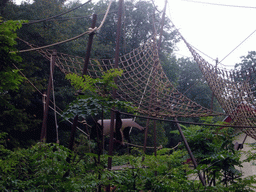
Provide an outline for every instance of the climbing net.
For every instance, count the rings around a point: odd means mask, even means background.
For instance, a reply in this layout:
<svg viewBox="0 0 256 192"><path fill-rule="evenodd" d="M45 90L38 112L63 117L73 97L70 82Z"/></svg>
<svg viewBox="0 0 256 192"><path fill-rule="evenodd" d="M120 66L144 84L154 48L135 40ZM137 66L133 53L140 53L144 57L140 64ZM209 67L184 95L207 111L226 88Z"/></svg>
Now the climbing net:
<svg viewBox="0 0 256 192"><path fill-rule="evenodd" d="M160 64L155 38L151 38L144 43L144 44L119 58L118 68L124 71L121 77L118 78L117 83L118 87L117 92L117 99L124 101L132 102L134 106L138 108L138 113L156 117L197 117L219 115L219 113L209 110L194 102L179 92L169 80ZM84 62L84 58L61 53L57 53L56 61L55 65L65 74L71 73L82 74ZM110 69L114 68L114 59L90 59L88 69L88 75L94 78L101 77L103 73ZM52 53L52 50L36 50L41 54L49 60Z"/></svg>
<svg viewBox="0 0 256 192"><path fill-rule="evenodd" d="M226 114L228 114L232 121L232 124L245 127L240 129L252 138L256 139L256 129L252 128L245 128L247 127L256 126L256 107L255 99L253 93L256 89L254 78L255 70L255 66L243 71L229 70L217 68L206 61L200 56L184 38L180 33L181 37L190 51L198 65L215 96Z"/></svg>

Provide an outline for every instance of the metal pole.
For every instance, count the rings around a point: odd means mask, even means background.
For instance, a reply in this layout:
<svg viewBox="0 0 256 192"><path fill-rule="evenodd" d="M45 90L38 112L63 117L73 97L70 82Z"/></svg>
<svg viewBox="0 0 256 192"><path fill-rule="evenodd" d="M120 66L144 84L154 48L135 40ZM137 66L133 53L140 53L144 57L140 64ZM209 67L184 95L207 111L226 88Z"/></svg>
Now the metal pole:
<svg viewBox="0 0 256 192"><path fill-rule="evenodd" d="M70 140L69 145L68 147L71 152L72 150L73 149L74 137L77 125L78 120L78 116L77 114L74 118L72 127ZM66 159L67 163L70 163L71 159L71 153L70 153ZM69 175L70 170L67 170L63 176L63 178L68 177Z"/></svg>
<svg viewBox="0 0 256 192"><path fill-rule="evenodd" d="M86 51L85 59L84 63L83 74L81 75L86 75L87 73L89 61L91 49L93 41L93 38L95 33L93 32L89 34L89 38ZM97 15L95 14L93 14L93 17L91 27L92 29L95 28L97 19Z"/></svg>
<svg viewBox="0 0 256 192"><path fill-rule="evenodd" d="M146 153L147 137L148 135L149 119L147 119L146 125L146 129L144 135L144 153Z"/></svg>
<svg viewBox="0 0 256 192"><path fill-rule="evenodd" d="M116 49L115 56L115 61L114 68L118 68L119 58L120 49L119 51L120 44L121 30L122 11L123 5L124 0L119 0L118 16L117 31L116 42L116 46L115 51ZM114 117L115 115L113 109L111 112L111 116L110 133L110 137L109 150L108 165L108 169L110 170L112 166L112 160L113 150L113 146L114 128ZM113 99L117 98L116 97L116 89L114 89L112 95ZM108 185L106 191L109 192L110 192L110 185ZM114 79L115 83L117 83L117 78Z"/></svg>
<svg viewBox="0 0 256 192"><path fill-rule="evenodd" d="M87 72L89 61L91 49L93 40L94 32L89 35L89 39L87 45L86 55L85 58L83 71L83 75L85 75ZM76 127L78 119L78 115L76 115L74 119L74 121L71 132L69 147L69 148L72 152L74 140L76 129ZM95 13L93 16L92 24L91 27L94 28L96 24L97 16Z"/></svg>
<svg viewBox="0 0 256 192"><path fill-rule="evenodd" d="M68 148L71 152L73 149L74 140L77 124L78 120L78 116L77 114L74 118L72 127L70 139ZM70 160L71 159L69 159L68 164Z"/></svg>
<svg viewBox="0 0 256 192"><path fill-rule="evenodd" d="M163 32L163 28L165 19L165 16L167 4L167 0L165 0L165 4L163 13L161 23L161 27L159 39L158 46L158 51L160 51L162 36Z"/></svg>
<svg viewBox="0 0 256 192"><path fill-rule="evenodd" d="M52 79L51 74L55 73L54 72L54 67L57 53L56 50L53 50L53 53L51 57L50 66L50 74L48 82L48 86L46 100L44 113L43 117L43 121L42 126L40 140L42 142L46 142L47 129L47 125L48 111L49 107L50 95L52 87Z"/></svg>
<svg viewBox="0 0 256 192"><path fill-rule="evenodd" d="M214 97L214 93L212 89L211 105L211 110L213 110L213 105ZM217 68L218 62L218 58L216 58L216 62L215 71L217 77Z"/></svg>
<svg viewBox="0 0 256 192"><path fill-rule="evenodd" d="M178 130L184 142L186 148L193 163L195 170L197 167L197 163L190 148L188 143L179 124L177 121L177 118L175 118L176 124L178 128ZM207 186L206 185L205 181L200 172L198 172L198 174L199 178L203 185L203 186Z"/></svg>
<svg viewBox="0 0 256 192"><path fill-rule="evenodd" d="M120 44L121 28L121 20L122 14L123 0L119 0L118 18L117 30L116 43L115 61L114 68L118 68L119 56L119 52L120 52L119 48ZM113 154L113 144L114 126L114 113L112 109L111 115L111 119L110 136L109 153L110 156L114 155ZM112 157L109 157L108 160L108 169L111 169L112 161ZM112 95L113 99L117 98L116 97L116 89L114 89ZM115 78L115 83L117 83L117 78Z"/></svg>
<svg viewBox="0 0 256 192"><path fill-rule="evenodd" d="M156 147L157 149L156 144L156 120L154 120L154 155L157 156L157 150Z"/></svg>

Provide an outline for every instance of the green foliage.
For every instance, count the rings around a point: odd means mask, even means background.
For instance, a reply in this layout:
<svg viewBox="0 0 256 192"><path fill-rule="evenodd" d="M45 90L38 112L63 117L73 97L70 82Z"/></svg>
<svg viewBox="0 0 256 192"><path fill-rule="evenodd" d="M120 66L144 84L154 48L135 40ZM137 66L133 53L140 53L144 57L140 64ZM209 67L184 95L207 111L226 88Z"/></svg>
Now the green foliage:
<svg viewBox="0 0 256 192"><path fill-rule="evenodd" d="M1 93L3 94L5 90L9 90L18 91L19 87L19 86L25 78L18 74L19 72L19 70L14 70L10 71L4 71L0 72L0 75L2 79L1 81L0 92Z"/></svg>
<svg viewBox="0 0 256 192"><path fill-rule="evenodd" d="M234 185L241 182L241 186L248 186L244 188L252 187L252 185L256 181L249 178L243 179L241 178L242 174L237 168L242 167L242 161L240 160L241 156L241 152L234 149L233 140L237 134L234 130L230 128L211 127L192 125L190 127L182 126L184 134L192 151L194 156L197 161L198 165L198 170L202 170L206 176L206 181L209 185L214 180L217 185L228 188L222 190L235 190ZM208 123L212 122L212 118L207 118L202 118L202 122ZM222 124L219 121L218 124Z"/></svg>
<svg viewBox="0 0 256 192"><path fill-rule="evenodd" d="M9 20L5 22L4 23L1 17L0 18L0 56L1 60L0 73L1 78L0 83L0 94L3 95L4 91L13 90L17 90L19 86L24 79L21 75L18 74L18 70L13 70L12 68L12 64L21 61L21 57L17 55L17 53L13 52L17 50L13 47L17 44L16 43L15 39L17 38L17 34L14 32L18 29L21 28L22 24L26 21L15 21Z"/></svg>
<svg viewBox="0 0 256 192"><path fill-rule="evenodd" d="M196 62L186 58L181 58L177 60L179 67L178 73L179 73L178 85L177 89L186 96L197 103L209 109L211 106L212 92L204 78ZM215 111L221 110L221 109L218 103L215 98L213 105Z"/></svg>
<svg viewBox="0 0 256 192"><path fill-rule="evenodd" d="M69 154L68 150L63 147L56 144L45 144L39 143L31 148L27 149L20 149L13 152L7 157L1 162L0 169L0 185L2 191L11 190L11 191L16 190L55 190L60 191L64 190L71 191L75 188L70 178L64 178L63 176L66 171L70 169L72 170L72 166L66 162L66 158Z"/></svg>
<svg viewBox="0 0 256 192"><path fill-rule="evenodd" d="M108 96L105 94L109 94L109 93L113 88L117 89L117 85L115 84L114 79L115 78L122 75L123 71L120 69L111 69L106 72L104 72L101 78L96 78L94 79L88 75L80 76L79 76L75 74L68 74L66 77L67 79L71 81L71 85L77 90L81 90L81 91L85 92L85 91L93 93L97 93L104 96ZM104 89L102 89L102 90L97 87L98 86Z"/></svg>
<svg viewBox="0 0 256 192"><path fill-rule="evenodd" d="M64 114L67 118L75 117L73 116L78 115L86 119L86 118L90 116L96 116L102 112L109 112L112 107L114 106L120 109L125 109L131 112L135 109L130 102L126 102L117 100L113 100L112 97L111 90L117 89L117 85L115 83L114 78L122 75L122 70L116 69L112 69L102 74L102 78L91 78L89 75L85 75L82 77L75 74L69 74L65 77L71 81L71 85L76 89L83 92L84 94L79 96L75 101L70 104L68 108Z"/></svg>

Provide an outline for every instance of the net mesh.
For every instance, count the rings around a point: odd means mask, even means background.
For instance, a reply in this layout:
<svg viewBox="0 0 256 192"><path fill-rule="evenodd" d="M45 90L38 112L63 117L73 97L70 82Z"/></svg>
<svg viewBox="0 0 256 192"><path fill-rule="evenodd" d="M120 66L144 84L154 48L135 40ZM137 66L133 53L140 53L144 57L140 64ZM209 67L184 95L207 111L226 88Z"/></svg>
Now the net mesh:
<svg viewBox="0 0 256 192"><path fill-rule="evenodd" d="M232 120L231 124L246 127L240 129L252 138L256 139L256 128L245 128L248 127L255 127L256 123L256 118L255 99L253 94L255 87L254 79L252 78L255 70L255 66L244 71L230 70L217 68L206 61L199 55L185 39L181 36L194 58L194 60L198 63L199 67L203 74L208 84L224 111L229 115Z"/></svg>
<svg viewBox="0 0 256 192"><path fill-rule="evenodd" d="M124 72L121 77L118 78L117 82L118 86L117 93L117 99L124 101L132 102L135 107L137 107L140 114L147 115L154 117L198 117L216 115L220 115L220 113L214 112L194 102L179 92L177 90L174 85L170 82L163 69L160 63L155 39L151 38L141 46L124 55L119 58L118 68L123 70ZM84 63L84 58L61 53L57 53L56 61L55 65L65 74L71 73L82 74ZM114 68L114 59L90 59L88 69L88 75L94 78L101 77L104 71ZM52 52L51 50L38 50L42 55L49 60Z"/></svg>

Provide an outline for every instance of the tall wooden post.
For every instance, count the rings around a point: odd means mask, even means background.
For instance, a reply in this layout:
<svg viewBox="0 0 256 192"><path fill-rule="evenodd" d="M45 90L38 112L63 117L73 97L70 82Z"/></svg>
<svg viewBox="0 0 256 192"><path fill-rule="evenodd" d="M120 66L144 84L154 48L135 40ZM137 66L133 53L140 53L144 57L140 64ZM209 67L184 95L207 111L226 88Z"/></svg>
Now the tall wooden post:
<svg viewBox="0 0 256 192"><path fill-rule="evenodd" d="M211 105L211 110L213 110L213 105L214 97L214 93L212 89ZM216 62L215 71L217 77L217 68L218 62L218 58L216 58Z"/></svg>
<svg viewBox="0 0 256 192"><path fill-rule="evenodd" d="M177 120L177 118L175 118L176 124L178 128L178 130L181 136L186 148L193 163L195 170L197 167L197 163L190 148L188 143L179 124ZM204 187L205 186L206 186L205 180L204 179L200 172L198 172L198 175L200 180Z"/></svg>
<svg viewBox="0 0 256 192"><path fill-rule="evenodd" d="M152 103L155 98L155 100L157 99L156 97L155 82L156 68L159 63L159 61L157 57L159 57L158 54L157 54L160 49L162 36L163 32L163 28L165 19L165 15L167 3L167 0L165 1L165 5L161 21L161 27L159 39L157 47L154 47L154 48L156 52L154 56L154 60L155 62L153 68L153 86L151 90L151 99L150 104L152 108ZM156 122L154 119L154 128L153 126L154 132L154 152L155 156L157 155L156 142ZM144 153L146 152L146 148L147 140L148 130L149 120L147 120L147 124L144 139ZM156 34L156 30L154 25L153 27L155 35ZM153 23L155 23L155 18L153 18ZM144 160L144 157L141 159ZM154 15L155 17L155 14Z"/></svg>
<svg viewBox="0 0 256 192"><path fill-rule="evenodd" d="M95 33L93 32L89 34L89 37L87 46L85 59L84 64L83 73L81 74L86 75L87 73L88 67L90 55L92 45L93 41L93 38ZM93 29L95 28L97 19L97 15L95 14L93 14L93 17L91 27Z"/></svg>
<svg viewBox="0 0 256 192"><path fill-rule="evenodd" d="M52 86L52 76L54 72L54 67L57 53L55 49L51 57L50 64L50 74L48 82L47 94L46 99L45 108L43 117L43 121L42 126L40 140L42 142L46 142L47 128L47 122L49 106L50 97Z"/></svg>
<svg viewBox="0 0 256 192"><path fill-rule="evenodd" d="M118 16L117 31L116 42L116 46L115 51L116 49L115 56L115 61L114 68L118 68L119 58L120 49L119 51L120 44L121 30L122 11L123 5L124 0L119 0ZM114 107L112 111L111 110L111 115L110 132L110 139L109 148L108 167L109 171L112 167L112 162L113 148L114 140L113 142L114 132L114 120L115 116L114 111ZM112 95L113 99L117 98L116 97L116 89L114 89ZM110 185L106 188L107 192L110 192ZM117 83L117 78L114 79L115 83Z"/></svg>
<svg viewBox="0 0 256 192"><path fill-rule="evenodd" d="M87 45L86 53L85 58L83 71L83 75L86 75L88 67L90 55L93 39L93 37L95 33L93 32L89 35L89 39ZM72 152L73 149L74 140L76 129L76 125L78 120L78 116L77 114L74 118L73 126L72 127L70 139L69 148ZM95 28L97 17L96 13L95 15L94 13L93 16L91 27L92 29Z"/></svg>
<svg viewBox="0 0 256 192"><path fill-rule="evenodd" d="M158 49L160 52L161 43L162 39L163 29L165 18L166 9L167 5L167 0L165 0L165 4L163 13L161 21L161 27L159 39L158 45Z"/></svg>

